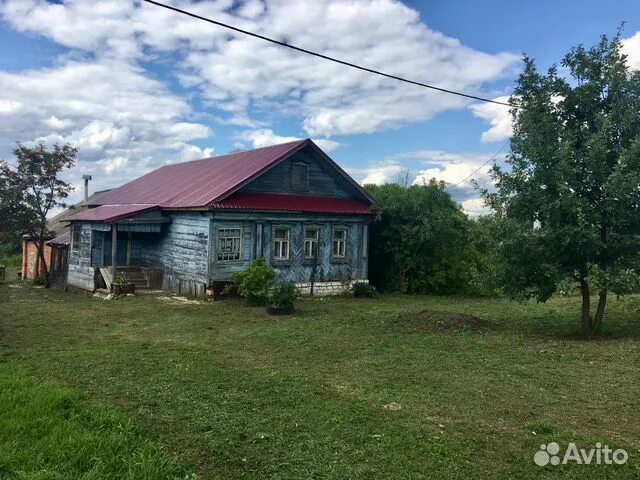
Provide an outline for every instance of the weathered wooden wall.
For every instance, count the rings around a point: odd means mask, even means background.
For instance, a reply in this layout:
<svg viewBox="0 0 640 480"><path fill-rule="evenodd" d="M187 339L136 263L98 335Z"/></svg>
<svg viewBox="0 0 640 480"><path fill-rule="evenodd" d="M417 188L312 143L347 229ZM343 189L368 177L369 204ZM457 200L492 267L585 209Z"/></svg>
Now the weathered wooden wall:
<svg viewBox="0 0 640 480"><path fill-rule="evenodd" d="M366 241L367 217L345 217L325 215L276 214L256 213L246 215L226 213L216 213L211 225L211 243L209 281L229 281L233 272L240 271L248 267L252 261L261 256L278 271L279 281L302 282L310 281L314 263L304 259L303 251L305 226L320 228L320 248L315 281L339 281L366 278L366 262L367 248ZM217 261L217 231L222 228L243 228L243 254L240 262ZM285 263L273 261L273 229L280 226L291 229L291 239L290 261ZM334 259L332 255L333 229L342 227L347 229L346 254L345 259Z"/></svg>
<svg viewBox="0 0 640 480"><path fill-rule="evenodd" d="M81 228L80 242L73 243L70 247L68 261L68 272L67 276L69 285L88 290L94 290L94 270L91 264L91 242L92 232L90 223L78 223L71 228Z"/></svg>
<svg viewBox="0 0 640 480"><path fill-rule="evenodd" d="M315 196L325 196L343 198L361 198L361 194L343 177L314 151L309 147L297 153L290 158L283 161L260 176L244 187L240 192L259 193L292 194ZM301 189L294 188L292 184L292 167L293 163L305 163L309 168L309 187Z"/></svg>
<svg viewBox="0 0 640 480"><path fill-rule="evenodd" d="M159 267L164 270L163 289L179 293L199 296L204 295L208 277L208 268L207 261L208 257L210 222L210 214L197 212L171 212L171 223L163 225L161 233L149 233L144 236L144 243L142 247L141 265L151 267Z"/></svg>

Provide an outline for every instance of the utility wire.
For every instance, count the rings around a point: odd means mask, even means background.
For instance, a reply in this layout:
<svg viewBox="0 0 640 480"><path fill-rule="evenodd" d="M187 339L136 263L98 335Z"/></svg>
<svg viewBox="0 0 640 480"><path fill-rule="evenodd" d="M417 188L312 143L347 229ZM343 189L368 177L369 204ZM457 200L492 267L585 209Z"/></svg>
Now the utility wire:
<svg viewBox="0 0 640 480"><path fill-rule="evenodd" d="M401 77L352 63L290 44L243 29L215 20L169 5L153 0L142 0L145 2L200 20L222 27L287 48L326 60L380 76L445 93L459 96L476 100L510 107L519 108L517 104L499 101L439 87Z"/></svg>
<svg viewBox="0 0 640 480"><path fill-rule="evenodd" d="M495 154L487 160L474 171L469 175L456 183L450 186L449 188L454 188L461 184L467 180L474 175L490 162L493 160L500 154L510 141L509 139L505 141L505 142Z"/></svg>

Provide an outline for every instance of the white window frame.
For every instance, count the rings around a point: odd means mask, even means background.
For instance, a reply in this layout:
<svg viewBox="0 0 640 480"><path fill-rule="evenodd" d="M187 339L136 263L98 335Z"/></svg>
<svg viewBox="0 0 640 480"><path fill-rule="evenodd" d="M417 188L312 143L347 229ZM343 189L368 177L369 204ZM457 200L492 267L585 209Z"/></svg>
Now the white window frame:
<svg viewBox="0 0 640 480"><path fill-rule="evenodd" d="M312 260L315 258L313 252L313 243L317 244L316 245L316 249L319 257L319 248L320 234L321 230L320 227L314 226L304 227L304 234L303 253L305 260ZM315 239L307 237L307 231L316 231ZM309 254L306 253L309 251Z"/></svg>
<svg viewBox="0 0 640 480"><path fill-rule="evenodd" d="M289 227L275 226L273 229L273 239L272 246L273 257L274 261L279 262L286 262L290 260L291 242L291 228ZM275 235L277 231L285 231L286 233L285 238L279 238Z"/></svg>
<svg viewBox="0 0 640 480"><path fill-rule="evenodd" d="M242 262L243 260L242 256L243 250L243 231L242 227L219 227L217 231L217 241L216 256L217 262L223 263ZM222 252L223 240L227 241L231 241L231 245L232 251L228 252ZM237 245L237 251L232 242L237 239L238 240ZM237 232L237 234L233 234L230 232Z"/></svg>
<svg viewBox="0 0 640 480"><path fill-rule="evenodd" d="M348 231L346 227L336 227L333 229L332 242L332 258L342 260L346 258L347 239L348 235ZM343 232L343 239L336 239L336 232ZM338 252L336 255L336 244L338 244Z"/></svg>

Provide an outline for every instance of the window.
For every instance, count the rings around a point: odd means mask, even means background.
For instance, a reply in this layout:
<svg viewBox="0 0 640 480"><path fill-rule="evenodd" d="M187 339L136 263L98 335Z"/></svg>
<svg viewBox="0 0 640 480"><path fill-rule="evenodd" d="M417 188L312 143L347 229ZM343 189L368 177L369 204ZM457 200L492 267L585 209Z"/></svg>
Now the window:
<svg viewBox="0 0 640 480"><path fill-rule="evenodd" d="M340 228L342 229L334 229L333 236L333 258L345 258L346 252L346 241L347 233L346 229Z"/></svg>
<svg viewBox="0 0 640 480"><path fill-rule="evenodd" d="M294 163L292 167L292 187L298 189L308 189L308 166L303 163Z"/></svg>
<svg viewBox="0 0 640 480"><path fill-rule="evenodd" d="M81 236L82 228L81 224L74 224L72 227L72 249L76 249L79 248L81 241Z"/></svg>
<svg viewBox="0 0 640 480"><path fill-rule="evenodd" d="M279 261L285 261L289 260L290 242L290 229L286 228L274 228L273 254L274 260Z"/></svg>
<svg viewBox="0 0 640 480"><path fill-rule="evenodd" d="M319 228L305 228L304 251L304 257L307 259L313 259L318 252Z"/></svg>
<svg viewBox="0 0 640 480"><path fill-rule="evenodd" d="M226 228L218 230L218 248L217 261L241 261L242 236L242 229L238 228Z"/></svg>

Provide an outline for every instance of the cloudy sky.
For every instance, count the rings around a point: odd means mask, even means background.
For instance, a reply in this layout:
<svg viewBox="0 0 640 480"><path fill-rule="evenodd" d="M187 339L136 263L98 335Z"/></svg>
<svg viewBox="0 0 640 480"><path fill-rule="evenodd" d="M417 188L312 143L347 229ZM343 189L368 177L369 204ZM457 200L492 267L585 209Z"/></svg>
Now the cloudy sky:
<svg viewBox="0 0 640 480"><path fill-rule="evenodd" d="M112 188L162 165L278 143L292 139L311 137L362 184L396 180L407 169L415 182L434 177L456 184L501 150L511 130L506 108L435 92L367 74L275 46L135 0L0 0L0 158L9 159L16 141L70 142L80 148L78 166L66 177L79 186L82 173L93 174L92 189ZM613 34L624 20L625 47L635 68L640 68L640 4L635 0L607 2L593 0L520 2L506 1L478 2L474 0L403 2L395 0L166 0L181 8L351 62L439 86L497 99L507 99L521 66L520 57L524 51L546 69L576 43L594 44L601 33ZM469 214L478 214L483 206L469 179L450 190ZM488 181L485 167L473 176L483 185Z"/></svg>

